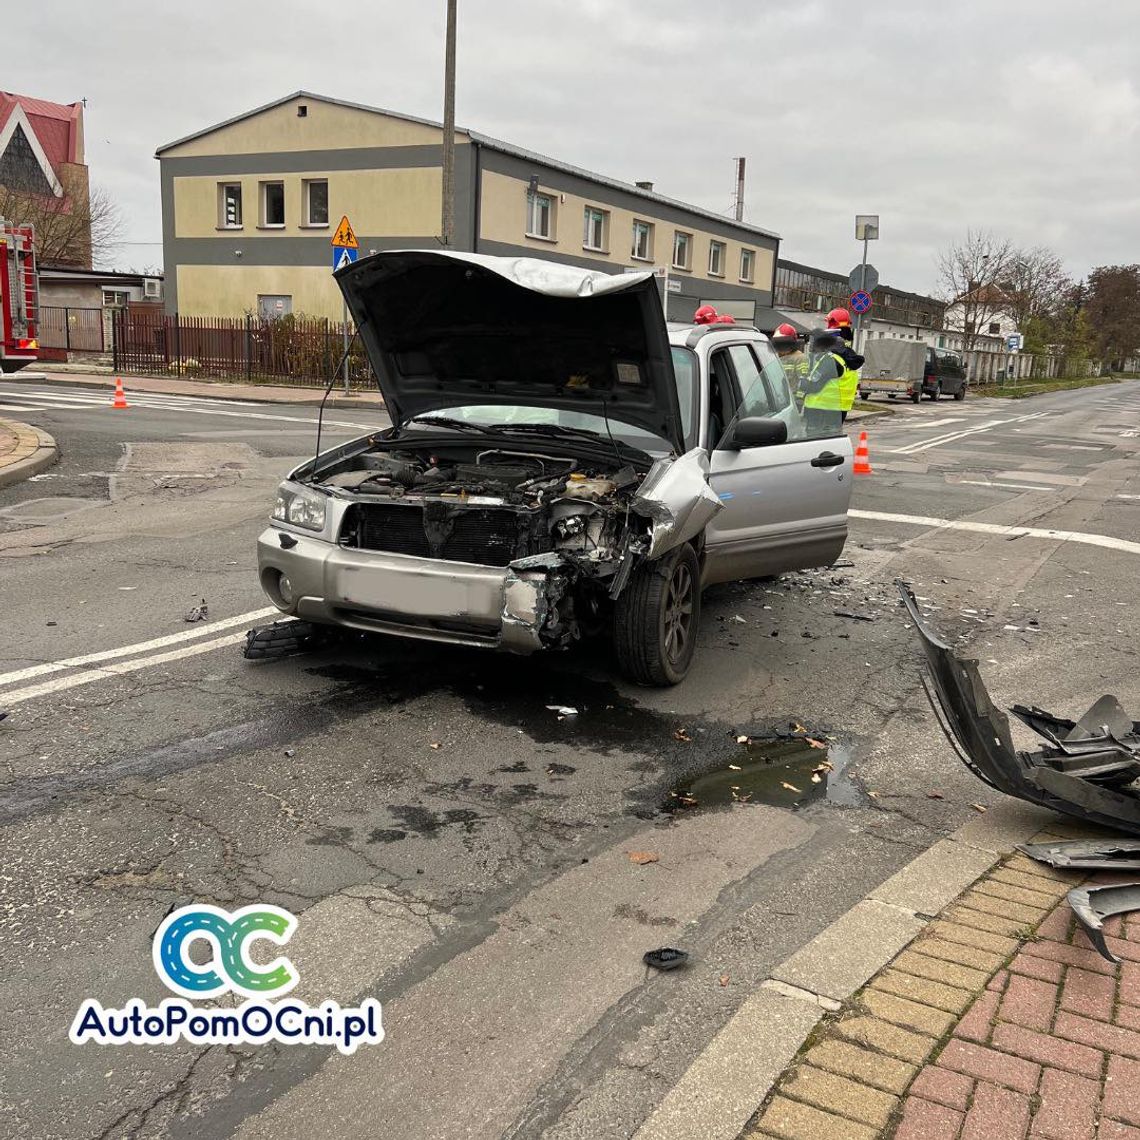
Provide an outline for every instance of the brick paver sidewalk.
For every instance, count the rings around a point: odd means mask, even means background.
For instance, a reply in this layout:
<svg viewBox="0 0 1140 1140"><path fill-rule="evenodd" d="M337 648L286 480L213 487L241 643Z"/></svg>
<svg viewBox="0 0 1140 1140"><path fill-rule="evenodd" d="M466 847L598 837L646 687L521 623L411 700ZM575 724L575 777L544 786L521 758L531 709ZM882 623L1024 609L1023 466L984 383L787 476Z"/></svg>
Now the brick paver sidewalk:
<svg viewBox="0 0 1140 1140"><path fill-rule="evenodd" d="M1117 968L1091 948L1063 896L1082 880L1014 855L973 886L927 928L805 1047L797 1063L781 1080L745 1134L751 1140L1011 1140L1140 1140L1140 912L1106 922L1108 945L1124 962Z"/></svg>

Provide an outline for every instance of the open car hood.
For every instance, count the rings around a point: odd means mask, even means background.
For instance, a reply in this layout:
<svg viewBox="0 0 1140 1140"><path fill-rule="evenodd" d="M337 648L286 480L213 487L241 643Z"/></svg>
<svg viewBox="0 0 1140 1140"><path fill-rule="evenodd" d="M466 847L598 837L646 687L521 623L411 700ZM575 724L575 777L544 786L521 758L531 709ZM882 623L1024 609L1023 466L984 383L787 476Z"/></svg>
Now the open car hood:
<svg viewBox="0 0 1140 1140"><path fill-rule="evenodd" d="M667 333L656 283L650 273L613 275L530 258L509 258L445 251L384 251L345 267L335 275L356 323L394 425L424 413L464 405L521 405L577 411L633 425L666 440L678 455L685 451L680 408Z"/></svg>

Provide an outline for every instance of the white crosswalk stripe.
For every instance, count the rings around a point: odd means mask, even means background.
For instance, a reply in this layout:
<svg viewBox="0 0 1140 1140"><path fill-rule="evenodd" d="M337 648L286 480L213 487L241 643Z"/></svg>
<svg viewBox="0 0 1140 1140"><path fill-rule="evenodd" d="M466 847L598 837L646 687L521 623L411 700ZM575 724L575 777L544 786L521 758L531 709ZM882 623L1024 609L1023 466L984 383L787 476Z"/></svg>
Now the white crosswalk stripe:
<svg viewBox="0 0 1140 1140"><path fill-rule="evenodd" d="M305 425L317 423L317 408L310 406L295 409L294 414L284 414L288 406L277 412L254 410L260 406L239 401L206 399L158 393L127 393L129 406L148 411L168 411L218 417L265 420ZM1 391L0 398L12 410L65 411L107 409L111 406L112 393L28 389L17 391ZM326 414L323 423L329 427L339 427L369 431L383 423L384 413L376 407L375 418L348 421ZM371 410L361 412L362 416L373 415Z"/></svg>

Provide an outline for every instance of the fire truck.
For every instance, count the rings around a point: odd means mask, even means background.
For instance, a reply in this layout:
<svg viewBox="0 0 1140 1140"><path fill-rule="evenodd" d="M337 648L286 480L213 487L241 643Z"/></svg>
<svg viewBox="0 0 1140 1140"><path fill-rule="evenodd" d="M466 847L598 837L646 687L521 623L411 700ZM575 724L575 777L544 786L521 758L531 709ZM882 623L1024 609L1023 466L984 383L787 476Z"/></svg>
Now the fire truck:
<svg viewBox="0 0 1140 1140"><path fill-rule="evenodd" d="M37 303L38 295L34 253L34 230L32 226L9 223L0 218L0 373L13 373L38 359L37 321L38 311Z"/></svg>

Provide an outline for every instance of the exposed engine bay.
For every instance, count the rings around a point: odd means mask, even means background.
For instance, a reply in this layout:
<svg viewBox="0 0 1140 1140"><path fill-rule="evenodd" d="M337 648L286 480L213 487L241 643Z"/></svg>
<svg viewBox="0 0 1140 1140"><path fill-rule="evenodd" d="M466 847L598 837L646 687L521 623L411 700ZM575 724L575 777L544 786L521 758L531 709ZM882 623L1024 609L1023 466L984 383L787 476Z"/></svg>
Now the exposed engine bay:
<svg viewBox="0 0 1140 1140"><path fill-rule="evenodd" d="M502 448L471 449L453 446L436 450L380 450L367 452L341 465L342 469L320 476L319 487L357 500L345 515L338 540L344 546L504 567L520 559L556 552L592 566L598 574L612 573L630 535L630 502L644 475L630 465L586 463L570 458ZM646 520L636 519L642 540L633 547L648 550Z"/></svg>

